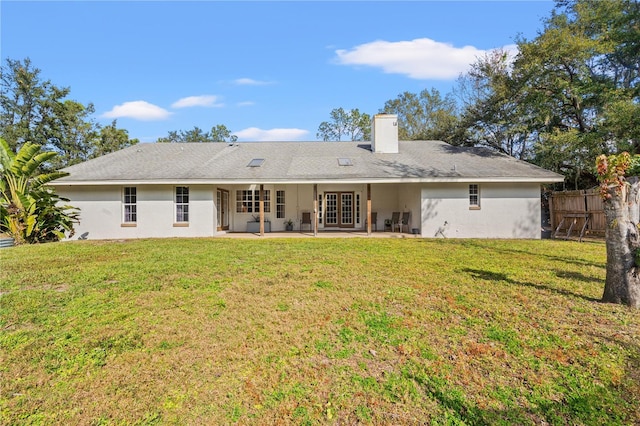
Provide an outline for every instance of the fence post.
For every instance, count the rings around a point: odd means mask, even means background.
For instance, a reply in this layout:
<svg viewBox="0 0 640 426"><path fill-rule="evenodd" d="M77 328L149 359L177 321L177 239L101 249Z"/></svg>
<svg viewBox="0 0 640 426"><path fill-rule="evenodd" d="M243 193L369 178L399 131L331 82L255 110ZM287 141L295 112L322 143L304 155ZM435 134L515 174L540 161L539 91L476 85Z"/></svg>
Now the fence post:
<svg viewBox="0 0 640 426"><path fill-rule="evenodd" d="M556 229L557 225L555 218L554 205L554 196L555 198L554 192L551 192L551 193L549 197L549 202L550 222L550 226L552 233L552 238L553 236L553 231Z"/></svg>

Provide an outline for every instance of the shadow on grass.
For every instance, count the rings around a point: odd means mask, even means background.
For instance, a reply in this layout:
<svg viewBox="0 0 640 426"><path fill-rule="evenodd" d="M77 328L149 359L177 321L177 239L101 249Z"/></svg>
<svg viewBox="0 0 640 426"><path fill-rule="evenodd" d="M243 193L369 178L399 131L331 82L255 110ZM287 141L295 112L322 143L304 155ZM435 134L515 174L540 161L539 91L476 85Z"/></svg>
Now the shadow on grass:
<svg viewBox="0 0 640 426"><path fill-rule="evenodd" d="M551 292L559 295L579 298L591 302L600 302L600 299L598 299L581 294L572 292L568 290L553 287L541 284L526 282L522 282L511 279L506 274L488 271L466 268L461 271L468 273L471 277L488 281L502 281L510 284L534 288L539 290Z"/></svg>
<svg viewBox="0 0 640 426"><path fill-rule="evenodd" d="M561 401L541 399L533 394L522 395L533 403L529 408L521 407L511 407L503 409L487 409L481 408L467 398L463 389L453 387L443 377L417 375L409 377L428 395L447 410L447 424L456 424L460 421L469 425L520 424L591 424L595 418L607 424L606 418L601 412L605 395L615 391L611 389L594 387L573 392L569 391Z"/></svg>
<svg viewBox="0 0 640 426"><path fill-rule="evenodd" d="M584 274L559 270L554 270L557 277L570 280L579 281L587 283L600 283L604 285L603 281L600 279L584 275Z"/></svg>
<svg viewBox="0 0 640 426"><path fill-rule="evenodd" d="M599 268L606 269L606 262L599 263L591 262L579 259L563 257L560 256L523 250L503 248L496 247L485 244L481 241L468 240L463 245L477 247L486 250L490 250L504 254L522 254L537 257L542 257L552 261L554 261L572 264L580 266L589 266ZM595 243L584 242L580 244L593 244Z"/></svg>

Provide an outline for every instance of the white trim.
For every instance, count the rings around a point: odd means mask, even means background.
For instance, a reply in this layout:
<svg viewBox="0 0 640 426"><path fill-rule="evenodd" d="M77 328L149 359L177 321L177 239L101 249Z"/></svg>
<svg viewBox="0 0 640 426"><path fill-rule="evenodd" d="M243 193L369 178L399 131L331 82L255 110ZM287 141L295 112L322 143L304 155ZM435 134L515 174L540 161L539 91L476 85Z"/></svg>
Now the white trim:
<svg viewBox="0 0 640 426"><path fill-rule="evenodd" d="M138 198L137 193L137 186L128 185L122 186L121 193L122 197L121 199L122 203L121 222L125 226L131 226L137 224L137 219L138 215L137 208L137 202ZM133 197L136 201L127 203L126 201L127 197L126 190L128 189L133 189L134 191ZM129 214L134 216L136 220L126 220L127 216L126 207L128 206L134 208L135 212ZM131 194L128 195L131 196Z"/></svg>
<svg viewBox="0 0 640 426"><path fill-rule="evenodd" d="M484 178L480 177L466 177L462 178L423 178L357 179L336 178L332 179L298 180L227 180L128 180L106 181L71 181L51 182L47 185L56 186L84 186L88 185L97 186L122 185L128 186L147 185L175 185L179 186L200 185L252 185L256 184L273 185L289 184L293 185L316 184L359 184L414 183L541 183L552 183L563 182L563 178L523 178L503 177L499 178L491 177Z"/></svg>
<svg viewBox="0 0 640 426"><path fill-rule="evenodd" d="M190 205L191 199L191 192L188 185L178 185L174 187L173 191L174 199L174 226L187 226L184 224L189 224L191 217ZM182 188L186 189L187 202L178 202L178 188ZM178 220L178 206L186 207L186 212L187 220ZM185 215L184 210L181 214ZM182 195L180 196L185 196L184 192Z"/></svg>
<svg viewBox="0 0 640 426"><path fill-rule="evenodd" d="M480 210L481 208L481 186L478 184L471 183L468 187L469 205L469 209L472 210ZM472 203L471 199L472 195L476 197L476 202ZM473 189L475 189L475 193L472 193L472 188L473 186L474 188Z"/></svg>

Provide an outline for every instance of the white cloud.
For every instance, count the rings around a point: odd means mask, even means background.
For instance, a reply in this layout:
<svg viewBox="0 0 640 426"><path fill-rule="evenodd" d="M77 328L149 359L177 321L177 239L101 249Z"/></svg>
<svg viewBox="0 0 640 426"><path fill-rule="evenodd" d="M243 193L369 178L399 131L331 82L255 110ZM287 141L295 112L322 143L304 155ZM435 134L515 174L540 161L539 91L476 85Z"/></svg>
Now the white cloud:
<svg viewBox="0 0 640 426"><path fill-rule="evenodd" d="M234 83L238 85L254 85L252 86L267 85L272 84L272 82L268 81L262 81L249 78L241 78L234 80Z"/></svg>
<svg viewBox="0 0 640 426"><path fill-rule="evenodd" d="M242 101L237 103L237 106L242 107L247 106L251 106L255 105L255 102L253 101Z"/></svg>
<svg viewBox="0 0 640 426"><path fill-rule="evenodd" d="M219 107L224 105L221 103L216 104L217 97L212 95L203 95L199 96L191 96L180 99L172 104L172 108L200 107Z"/></svg>
<svg viewBox="0 0 640 426"><path fill-rule="evenodd" d="M133 101L114 106L111 110L103 114L102 117L109 118L130 118L145 121L164 120L168 118L172 113L162 108L145 101L139 100L141 101Z"/></svg>
<svg viewBox="0 0 640 426"><path fill-rule="evenodd" d="M391 42L380 40L363 44L347 50L342 49L336 50L337 62L344 65L363 65L381 68L386 73L404 74L413 79L436 79L445 80L454 79L468 70L471 64L488 52L473 46L456 47L451 44L438 42L428 38L421 38L408 41ZM503 48L510 52L516 49L515 45L510 45Z"/></svg>
<svg viewBox="0 0 640 426"><path fill-rule="evenodd" d="M251 127L234 133L239 139L247 141L293 141L300 140L310 132L306 130L294 128L280 128L265 130L254 127Z"/></svg>
<svg viewBox="0 0 640 426"><path fill-rule="evenodd" d="M511 44L509 45L503 46L501 49L505 51L508 55L509 61L512 62L516 57L519 52L518 47L516 44Z"/></svg>

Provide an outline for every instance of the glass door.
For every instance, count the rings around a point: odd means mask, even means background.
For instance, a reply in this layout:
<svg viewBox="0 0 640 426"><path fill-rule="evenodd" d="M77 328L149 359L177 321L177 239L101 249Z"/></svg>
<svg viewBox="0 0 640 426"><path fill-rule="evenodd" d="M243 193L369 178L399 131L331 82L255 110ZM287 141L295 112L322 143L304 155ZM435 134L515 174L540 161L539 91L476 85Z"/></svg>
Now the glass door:
<svg viewBox="0 0 640 426"><path fill-rule="evenodd" d="M325 208L324 212L325 218L325 227L354 227L354 196L353 192L329 192L325 194Z"/></svg>
<svg viewBox="0 0 640 426"><path fill-rule="evenodd" d="M216 194L217 214L217 230L229 230L229 192L222 189L218 189Z"/></svg>
<svg viewBox="0 0 640 426"><path fill-rule="evenodd" d="M341 193L340 220L340 226L345 227L354 227L354 212L353 205L354 207L353 198L354 198L353 193Z"/></svg>
<svg viewBox="0 0 640 426"><path fill-rule="evenodd" d="M325 214L325 226L338 226L338 193L326 193Z"/></svg>

